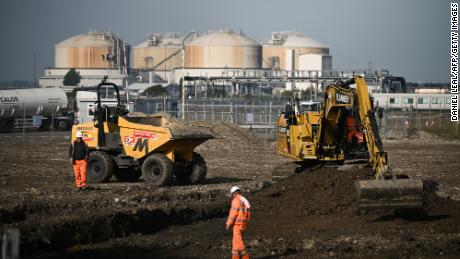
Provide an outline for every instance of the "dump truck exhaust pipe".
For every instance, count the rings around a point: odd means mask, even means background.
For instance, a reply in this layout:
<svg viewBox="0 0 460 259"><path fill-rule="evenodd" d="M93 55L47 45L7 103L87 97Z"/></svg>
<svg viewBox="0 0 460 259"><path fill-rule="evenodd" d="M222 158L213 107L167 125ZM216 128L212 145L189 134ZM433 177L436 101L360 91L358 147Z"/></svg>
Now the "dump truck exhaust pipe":
<svg viewBox="0 0 460 259"><path fill-rule="evenodd" d="M423 181L420 179L387 179L385 180L363 180L355 182L355 186L358 196L358 209L364 209L368 210L379 209L418 209L423 207Z"/></svg>

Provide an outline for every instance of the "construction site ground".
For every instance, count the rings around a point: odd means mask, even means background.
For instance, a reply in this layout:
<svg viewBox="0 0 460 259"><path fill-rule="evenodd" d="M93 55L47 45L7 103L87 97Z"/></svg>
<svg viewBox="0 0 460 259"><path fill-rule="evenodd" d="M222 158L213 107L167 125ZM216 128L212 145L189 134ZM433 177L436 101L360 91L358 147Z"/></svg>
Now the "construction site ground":
<svg viewBox="0 0 460 259"><path fill-rule="evenodd" d="M252 207L252 218L245 236L248 248L253 258L453 258L460 258L460 142L441 139L421 131L413 133L407 139L383 141L395 173L424 178L424 209L419 211L357 213L353 184L356 179L368 179L369 168L339 171L332 167L325 166L295 174L295 163L276 155L274 144L258 140L249 132L232 125L222 123L198 122L213 128L217 138L201 145L197 150L207 160L208 176L204 185L181 186L176 183L166 187L156 188L141 181L132 183L113 181L93 185L91 190L83 192L75 191L71 166L67 157L70 132L27 132L24 139L21 133L0 134L0 228L19 228L21 232L21 257L28 258L225 258L230 256L231 232L224 230L229 204L229 188L234 185L241 186Z"/></svg>

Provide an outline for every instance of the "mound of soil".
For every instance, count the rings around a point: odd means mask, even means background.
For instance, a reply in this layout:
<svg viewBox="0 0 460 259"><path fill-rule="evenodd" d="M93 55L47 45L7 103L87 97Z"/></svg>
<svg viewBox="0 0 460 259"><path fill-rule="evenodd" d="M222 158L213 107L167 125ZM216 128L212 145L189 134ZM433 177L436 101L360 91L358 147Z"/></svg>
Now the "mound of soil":
<svg viewBox="0 0 460 259"><path fill-rule="evenodd" d="M243 152L248 150L259 149L268 149L266 143L252 134L247 129L243 129L233 124L217 121L183 121L166 114L153 114L149 115L139 112L128 114L128 120L138 123L148 124L157 126L161 126L169 128L175 138L184 138L187 136L192 136L197 137L202 136L211 138L214 137L214 140L209 140L197 148L197 151L218 151Z"/></svg>
<svg viewBox="0 0 460 259"><path fill-rule="evenodd" d="M270 188L260 191L252 198L255 202L253 207L258 211L268 214L274 214L299 213L307 215L323 215L347 211L348 212L352 211L356 196L353 183L357 180L368 178L369 169L365 168L355 172L347 171L339 171L333 168L324 168L314 171L291 175L286 180L279 183Z"/></svg>
<svg viewBox="0 0 460 259"><path fill-rule="evenodd" d="M207 141L195 149L199 152L213 151L228 152L236 153L248 151L261 150L267 151L270 153L274 153L273 150L268 148L268 144L264 141L258 138L252 134L247 130L241 128L236 125L231 124L222 122L202 121L193 122L194 125L207 127L211 128L214 134L215 138Z"/></svg>
<svg viewBox="0 0 460 259"><path fill-rule="evenodd" d="M407 138L413 140L417 139L420 140L435 140L440 138L436 135L435 135L423 130L414 129L408 134Z"/></svg>
<svg viewBox="0 0 460 259"><path fill-rule="evenodd" d="M460 253L460 203L437 196L432 190L436 188L434 184L427 182L424 194L426 202L424 211L403 211L385 214L378 213L364 214L355 214L352 209L355 199L353 184L355 180L366 178L367 170L338 171L332 168L324 168L314 171L291 175L286 179L258 192L244 194L251 203L252 215L245 237L248 250L253 257L260 258L436 258L457 258ZM224 258L229 256L231 248L231 232L225 231L225 217L196 222L190 225L171 226L167 229L150 235L132 235L123 239L112 239L107 242L74 247L66 251L66 258L79 258L96 253L103 258L120 258L133 253L139 258L150 258L155 255L166 258ZM120 246L129 250L117 252ZM47 258L59 258L60 253ZM229 205L224 203L226 213Z"/></svg>
<svg viewBox="0 0 460 259"><path fill-rule="evenodd" d="M272 215L278 215L294 213L296 214L311 215L346 214L350 214L356 212L356 192L354 186L354 181L370 179L371 172L370 168L363 168L358 170L340 171L333 168L321 168L321 169L298 174L293 174L284 181L278 183L253 195L254 205L255 210L261 213ZM456 213L460 212L460 202L438 196L435 192L437 189L437 184L431 181L424 181L424 210L428 213L438 213L442 211L445 213Z"/></svg>

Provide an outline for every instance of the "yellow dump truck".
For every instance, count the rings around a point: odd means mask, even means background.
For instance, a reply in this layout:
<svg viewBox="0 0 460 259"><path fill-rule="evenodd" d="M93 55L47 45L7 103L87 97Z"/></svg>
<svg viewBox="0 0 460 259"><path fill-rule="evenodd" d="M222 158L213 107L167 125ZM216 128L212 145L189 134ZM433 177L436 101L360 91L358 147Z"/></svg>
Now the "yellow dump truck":
<svg viewBox="0 0 460 259"><path fill-rule="evenodd" d="M199 154L194 152L194 148L209 139L213 138L213 131L209 128L179 121L167 115L142 116L130 115L120 101L119 90L115 84L103 82L97 86L97 100L95 104L95 110L94 121L76 125L72 129L72 143L78 130L83 133L83 139L90 149L87 172L88 181L97 183L107 181L114 175L121 181L133 181L138 179L142 176L143 180L155 186L168 185L174 176L181 184L196 184L202 182L206 175L206 165L204 160ZM100 91L102 86L114 87L118 103L116 107L108 107L103 105L100 98Z"/></svg>

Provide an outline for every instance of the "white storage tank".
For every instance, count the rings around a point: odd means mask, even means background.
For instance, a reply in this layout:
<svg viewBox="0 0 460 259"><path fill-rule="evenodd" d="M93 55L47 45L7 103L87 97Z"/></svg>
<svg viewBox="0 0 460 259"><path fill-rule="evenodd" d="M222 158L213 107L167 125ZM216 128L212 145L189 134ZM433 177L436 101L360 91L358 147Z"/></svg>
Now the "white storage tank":
<svg viewBox="0 0 460 259"><path fill-rule="evenodd" d="M309 54L329 55L329 49L325 44L321 43L314 39L305 36L299 32L294 32L288 31L286 32L274 32L270 39L266 40L262 43L263 47L263 68L267 68L283 70L291 70L292 56L292 52L294 52L295 70L301 70L299 67L299 59L300 55Z"/></svg>
<svg viewBox="0 0 460 259"><path fill-rule="evenodd" d="M90 33L73 36L55 45L55 68L85 68L89 69L104 68L115 68L128 66L130 57L129 56L130 46L117 36L110 32L88 32ZM108 61L106 58L109 53L113 59Z"/></svg>
<svg viewBox="0 0 460 259"><path fill-rule="evenodd" d="M262 53L262 49L261 45L252 39L242 34L234 32L230 30L220 30L207 33L186 44L185 49L185 68L229 68L252 69L257 69L261 68Z"/></svg>
<svg viewBox="0 0 460 259"><path fill-rule="evenodd" d="M151 34L147 40L138 45L133 48L133 67L139 69L168 71L174 68L182 66L182 56L181 52L182 48L182 38L176 33L167 33L163 34Z"/></svg>

